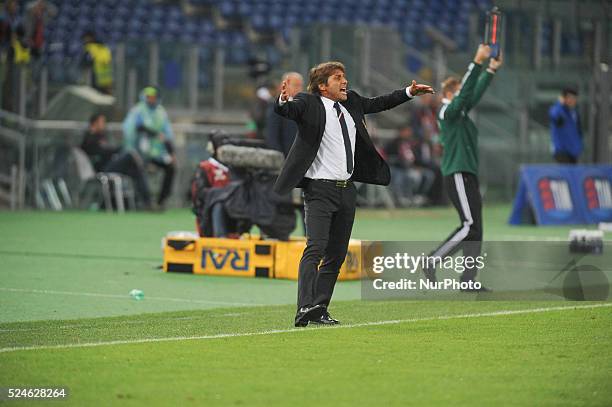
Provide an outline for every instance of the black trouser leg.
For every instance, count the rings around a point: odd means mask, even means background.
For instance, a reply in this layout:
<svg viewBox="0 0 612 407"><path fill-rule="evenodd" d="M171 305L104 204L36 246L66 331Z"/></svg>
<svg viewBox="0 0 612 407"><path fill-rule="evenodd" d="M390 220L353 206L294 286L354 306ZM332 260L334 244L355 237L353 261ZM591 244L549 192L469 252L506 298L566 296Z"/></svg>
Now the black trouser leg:
<svg viewBox="0 0 612 407"><path fill-rule="evenodd" d="M344 188L338 188L334 184L321 181L311 181L304 190L306 229L307 243L299 265L298 288L298 308L319 304L328 305L330 300L340 267L345 258L354 217L356 192L352 184ZM325 260L322 267L324 276L318 280L319 267L321 260Z"/></svg>
<svg viewBox="0 0 612 407"><path fill-rule="evenodd" d="M159 196L157 203L161 206L169 196L171 192L175 171L175 167L173 163L166 163L161 161L155 160L150 161L158 167L163 169L164 173L161 190Z"/></svg>
<svg viewBox="0 0 612 407"><path fill-rule="evenodd" d="M330 302L340 269L345 260L347 252L355 214L356 198L356 190L353 184L345 188L340 189L342 195L340 205L337 212L333 215L329 233L328 244L321 264L317 276L315 286L315 297L314 304L328 306Z"/></svg>
<svg viewBox="0 0 612 407"><path fill-rule="evenodd" d="M451 256L459 250L463 250L463 256L478 257L481 251L483 231L482 224L482 203L477 176L470 173L455 173L444 178L448 195L459 216L461 221L461 225L451 233L447 239L434 251L429 255L442 257ZM473 280L476 276L477 269L474 267L466 268L461 277L461 281L466 281Z"/></svg>
<svg viewBox="0 0 612 407"><path fill-rule="evenodd" d="M324 255L328 243L330 227L335 205L331 199L327 197L328 193L323 194L314 184L319 182L311 181L307 187L303 189L306 230L307 243L299 265L298 284L298 309L304 307L311 307L314 303L314 291L318 267Z"/></svg>
<svg viewBox="0 0 612 407"><path fill-rule="evenodd" d="M104 170L108 172L115 172L129 176L133 180L138 197L142 202L145 207L149 207L151 203L150 192L144 168L140 165L138 160L132 155L135 153L127 152L122 153L110 162Z"/></svg>

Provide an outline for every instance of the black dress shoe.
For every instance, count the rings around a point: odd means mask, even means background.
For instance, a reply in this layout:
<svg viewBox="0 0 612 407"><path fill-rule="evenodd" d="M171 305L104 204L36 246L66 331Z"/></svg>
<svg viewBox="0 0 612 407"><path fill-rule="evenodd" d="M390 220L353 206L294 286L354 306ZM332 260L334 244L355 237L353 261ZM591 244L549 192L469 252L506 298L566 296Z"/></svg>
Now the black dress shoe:
<svg viewBox="0 0 612 407"><path fill-rule="evenodd" d="M311 307L304 307L300 308L296 315L295 320L295 327L303 327L307 326L309 322L321 319L325 309L322 305L316 305Z"/></svg>
<svg viewBox="0 0 612 407"><path fill-rule="evenodd" d="M331 317L327 309L324 309L324 313L323 314L320 318L316 320L312 320L311 322L315 324L326 325L331 325L340 324L340 321L337 320Z"/></svg>

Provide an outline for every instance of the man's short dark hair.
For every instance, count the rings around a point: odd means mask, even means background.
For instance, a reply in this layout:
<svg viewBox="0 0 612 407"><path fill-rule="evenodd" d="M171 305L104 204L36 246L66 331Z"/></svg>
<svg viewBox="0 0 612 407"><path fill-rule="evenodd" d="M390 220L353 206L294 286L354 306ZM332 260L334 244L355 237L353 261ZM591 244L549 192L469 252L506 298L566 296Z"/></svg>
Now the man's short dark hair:
<svg viewBox="0 0 612 407"><path fill-rule="evenodd" d="M314 67L310 70L309 77L309 83L307 89L310 92L314 94L320 95L319 85L323 84L327 84L328 78L338 69L345 73L345 66L341 62L333 61L329 61L320 64Z"/></svg>
<svg viewBox="0 0 612 407"><path fill-rule="evenodd" d="M577 90L573 88L565 87L567 88L563 88L561 94L564 98L565 97L569 95L577 96L578 94Z"/></svg>
<svg viewBox="0 0 612 407"><path fill-rule="evenodd" d="M95 113L90 116L89 123L91 125L95 123L100 117L104 117L105 115L102 113Z"/></svg>

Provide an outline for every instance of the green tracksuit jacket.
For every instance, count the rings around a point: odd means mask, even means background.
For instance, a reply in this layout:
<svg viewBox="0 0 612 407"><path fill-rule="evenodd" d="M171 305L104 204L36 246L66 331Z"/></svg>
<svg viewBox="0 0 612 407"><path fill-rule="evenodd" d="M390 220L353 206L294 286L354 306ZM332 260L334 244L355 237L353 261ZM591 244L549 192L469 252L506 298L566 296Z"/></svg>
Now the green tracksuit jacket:
<svg viewBox="0 0 612 407"><path fill-rule="evenodd" d="M478 154L478 132L475 125L468 115L469 110L477 104L492 80L493 74L482 70L482 66L473 62L469 66L463 79L461 89L451 101L444 99L438 117L441 142L443 146L443 152L441 168L442 174L446 176L458 172L468 172L477 175L479 163Z"/></svg>

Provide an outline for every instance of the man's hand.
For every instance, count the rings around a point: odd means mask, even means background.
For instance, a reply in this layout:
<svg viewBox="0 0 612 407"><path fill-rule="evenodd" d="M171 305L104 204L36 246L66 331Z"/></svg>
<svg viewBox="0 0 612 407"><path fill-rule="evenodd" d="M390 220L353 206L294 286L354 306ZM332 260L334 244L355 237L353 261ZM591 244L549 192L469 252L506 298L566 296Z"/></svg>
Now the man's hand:
<svg viewBox="0 0 612 407"><path fill-rule="evenodd" d="M435 93L432 87L427 85L419 84L418 85L414 79L409 87L409 91L412 96L419 96L425 94L431 94Z"/></svg>
<svg viewBox="0 0 612 407"><path fill-rule="evenodd" d="M489 67L494 70L498 70L503 64L503 54L501 49L497 58L491 58L489 63Z"/></svg>
<svg viewBox="0 0 612 407"><path fill-rule="evenodd" d="M281 87L280 99L283 103L284 102L288 101L289 97L287 91L287 80L285 80L284 82L283 80Z"/></svg>
<svg viewBox="0 0 612 407"><path fill-rule="evenodd" d="M485 60L489 58L491 53L491 49L488 45L482 44L481 43L478 47L476 54L474 58L474 62L481 65L483 64Z"/></svg>

